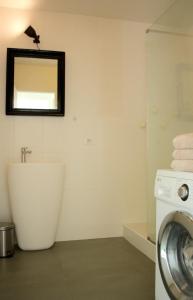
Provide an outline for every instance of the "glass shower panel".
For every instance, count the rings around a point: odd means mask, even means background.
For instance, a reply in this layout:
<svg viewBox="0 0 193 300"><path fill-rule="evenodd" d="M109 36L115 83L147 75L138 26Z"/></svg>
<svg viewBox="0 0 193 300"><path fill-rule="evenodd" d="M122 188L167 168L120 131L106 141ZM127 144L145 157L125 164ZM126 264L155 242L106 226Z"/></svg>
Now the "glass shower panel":
<svg viewBox="0 0 193 300"><path fill-rule="evenodd" d="M147 43L148 79L148 118L147 122L148 170L148 236L150 240L155 241L155 227L156 205L153 193L155 176L157 169L169 169L172 159L172 154L173 150L172 141L176 135L184 133L193 132L193 1L185 0L180 0L175 2L165 14L152 26L147 34L146 45Z"/></svg>
<svg viewBox="0 0 193 300"><path fill-rule="evenodd" d="M171 32L179 34L182 33L187 35L188 34L192 34L193 32L193 1L191 0L177 0L172 2L174 3L151 25L150 30L157 30L167 32Z"/></svg>

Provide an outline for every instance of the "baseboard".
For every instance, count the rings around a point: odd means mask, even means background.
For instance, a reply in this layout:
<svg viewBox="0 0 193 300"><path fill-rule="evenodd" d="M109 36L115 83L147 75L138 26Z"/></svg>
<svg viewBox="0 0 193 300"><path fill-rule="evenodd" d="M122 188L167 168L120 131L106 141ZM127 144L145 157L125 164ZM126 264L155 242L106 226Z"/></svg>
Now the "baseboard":
<svg viewBox="0 0 193 300"><path fill-rule="evenodd" d="M155 254L156 248L154 244L147 239L147 227L145 223L128 223L123 225L123 234L124 238L134 246L140 251L153 261L155 262Z"/></svg>

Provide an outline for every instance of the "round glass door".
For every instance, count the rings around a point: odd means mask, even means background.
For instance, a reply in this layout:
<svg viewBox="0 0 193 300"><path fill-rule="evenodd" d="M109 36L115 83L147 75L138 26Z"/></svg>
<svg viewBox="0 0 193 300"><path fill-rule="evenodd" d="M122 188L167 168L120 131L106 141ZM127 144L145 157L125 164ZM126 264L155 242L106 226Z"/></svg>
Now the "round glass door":
<svg viewBox="0 0 193 300"><path fill-rule="evenodd" d="M168 215L164 220L160 228L157 245L159 266L163 282L168 293L171 299L182 300L188 300L193 299L193 217L189 214L185 212L175 212Z"/></svg>

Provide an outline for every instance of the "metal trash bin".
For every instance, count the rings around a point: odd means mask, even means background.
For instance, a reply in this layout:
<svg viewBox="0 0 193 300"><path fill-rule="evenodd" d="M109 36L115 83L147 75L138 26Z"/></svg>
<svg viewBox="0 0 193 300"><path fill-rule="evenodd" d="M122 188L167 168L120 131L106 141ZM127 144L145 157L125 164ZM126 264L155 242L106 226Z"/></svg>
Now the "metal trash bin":
<svg viewBox="0 0 193 300"><path fill-rule="evenodd" d="M13 255L14 253L14 232L15 226L13 223L5 222L0 222L0 257L9 257Z"/></svg>

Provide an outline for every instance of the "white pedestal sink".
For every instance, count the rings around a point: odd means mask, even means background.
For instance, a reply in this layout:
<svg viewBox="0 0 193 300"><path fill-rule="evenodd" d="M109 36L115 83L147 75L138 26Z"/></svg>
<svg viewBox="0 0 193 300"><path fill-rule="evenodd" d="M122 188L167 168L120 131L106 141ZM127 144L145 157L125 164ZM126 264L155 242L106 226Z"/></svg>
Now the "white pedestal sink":
<svg viewBox="0 0 193 300"><path fill-rule="evenodd" d="M63 192L64 170L64 165L57 163L14 163L8 166L8 179L10 202L13 221L16 226L16 233L19 247L24 250L37 250L46 249L50 247L54 244L55 240L59 214Z"/></svg>

